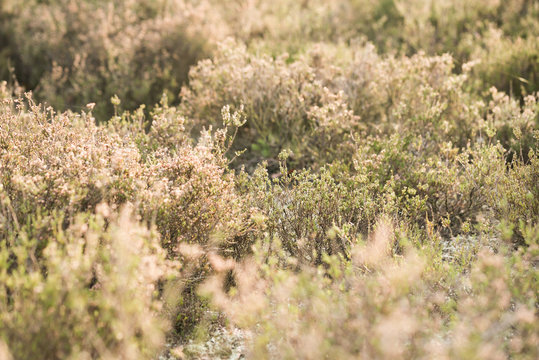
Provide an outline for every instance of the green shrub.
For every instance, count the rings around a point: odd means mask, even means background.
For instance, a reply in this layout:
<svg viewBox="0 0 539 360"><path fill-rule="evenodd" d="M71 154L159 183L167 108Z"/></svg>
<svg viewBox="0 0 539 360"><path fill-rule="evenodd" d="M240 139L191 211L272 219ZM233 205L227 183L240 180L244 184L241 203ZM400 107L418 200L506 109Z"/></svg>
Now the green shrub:
<svg viewBox="0 0 539 360"><path fill-rule="evenodd" d="M533 344L537 340L535 280L536 271L530 262L537 250L537 244L509 258L487 251L481 251L471 265L471 272L459 272L453 264L441 262L438 256L431 257L426 247L418 250L407 247L403 255L394 255L391 250L400 230L394 230L387 222L378 225L375 234L365 243L355 243L351 249L351 259L335 256L324 256L326 267L304 267L299 271L287 270L287 266L262 252L254 261L236 265L237 286L229 293L220 290L219 277L214 278L205 285L204 291L213 294L213 300L219 308L223 309L232 321L250 333L249 358L307 358L320 359L334 356L343 359L362 357L377 358L472 358L485 359L510 357L532 359L537 351ZM514 262L518 264L518 269L511 267Z"/></svg>
<svg viewBox="0 0 539 360"><path fill-rule="evenodd" d="M480 43L473 49L472 58L479 63L474 67L473 72L479 83L478 88L483 89L488 88L492 86L513 96L520 99L539 91L539 48L537 35L526 38L509 39L504 37L501 30L491 29L482 39Z"/></svg>
<svg viewBox="0 0 539 360"><path fill-rule="evenodd" d="M288 176L286 167L280 167L284 175L277 179L272 180L264 169L259 167L253 176L250 191L253 195L253 203L259 208L264 219L264 236L268 242L268 252L272 254L272 245L274 241L279 241L288 256L295 258L301 263L320 265L324 254L335 255L333 254L349 255L350 243L361 233L366 234L376 216L381 210L377 204L376 187L353 176L344 181L324 167L319 174L308 171L296 171Z"/></svg>
<svg viewBox="0 0 539 360"><path fill-rule="evenodd" d="M92 101L98 103L94 112L100 119L106 120L114 110L107 100L116 94L123 99L124 109L133 109L142 103L151 105L158 101L162 92L167 91L172 99L176 99L183 82L187 79L189 67L210 54L211 43L215 42L211 31L220 29L217 24L212 30L205 22L211 18L204 9L205 3L193 4L188 1L140 1L125 0L118 2L104 1L76 1L64 0L43 2L31 0L24 4L4 5L2 9L7 20L2 25L0 31L8 41L5 49L20 83L28 89L33 89L39 101L45 101L60 111L67 109L79 110Z"/></svg>
<svg viewBox="0 0 539 360"><path fill-rule="evenodd" d="M81 0L0 0L0 80L0 132L0 358L226 358L244 355L250 358L391 358L537 359L537 266L539 231L539 117L537 77L538 2L530 0L442 0L438 1L394 0L374 1L212 0Z"/></svg>
<svg viewBox="0 0 539 360"><path fill-rule="evenodd" d="M42 239L33 236L34 228L41 226L38 219L22 224L18 232L12 231L8 239L3 238L0 247L0 320L2 324L0 335L15 358L41 358L45 359L64 358L75 359L105 358L152 358L163 344L166 319L160 316L160 302L157 298L157 281L167 273L168 266L164 259L165 253L160 247L157 232L133 221L127 209L118 216L111 214L104 204L97 215L79 214L67 230L57 229L47 241L47 245L41 255L35 251ZM0 194L3 204L7 195L4 189Z"/></svg>
<svg viewBox="0 0 539 360"><path fill-rule="evenodd" d="M183 290L187 294L194 294L194 288L211 270L206 256L200 261L191 262L180 254L180 244L187 243L199 246L204 254L215 252L239 258L249 251L250 212L246 203L236 192L233 175L225 169L224 147L227 137L226 132L204 133L196 146L192 146L186 136L176 132L179 128L166 125L179 118L176 110L163 103L152 111L154 120L148 134L136 123L122 124L121 118L127 119L130 115L126 114L105 126L97 126L91 112L57 114L34 103L29 94L27 100L12 99L4 83L2 89L0 137L0 185L3 190L3 209L0 219L0 241L18 242L19 227L29 223L36 248L34 256L39 260L49 246L54 246L56 230L69 227L78 214L93 213L101 203L109 204L113 212L123 204L132 203L135 216L149 226L156 226L161 246L167 251L167 257L172 260L183 260L184 266L177 276L184 284L175 290L177 298ZM196 308L197 298L192 296L181 303L185 309ZM184 311L175 304L169 304L169 316L176 317ZM190 323L197 321L184 312L185 317ZM187 333L189 328L181 331Z"/></svg>
<svg viewBox="0 0 539 360"><path fill-rule="evenodd" d="M189 127L197 132L204 126L220 126L221 122L221 110L228 104L233 111L243 110L246 123L239 129L232 150L248 150L242 159L251 171L260 160L271 159L275 162L278 154L284 149L293 151L293 165L302 166L321 164L346 154L346 144L351 132L357 125L357 119L348 109L341 94L331 92L316 79L315 69L300 61L288 64L286 56L275 59L265 56L257 56L249 54L244 47L227 42L220 49L213 59L200 62L191 72L189 86L182 90L182 102L179 110L188 120Z"/></svg>

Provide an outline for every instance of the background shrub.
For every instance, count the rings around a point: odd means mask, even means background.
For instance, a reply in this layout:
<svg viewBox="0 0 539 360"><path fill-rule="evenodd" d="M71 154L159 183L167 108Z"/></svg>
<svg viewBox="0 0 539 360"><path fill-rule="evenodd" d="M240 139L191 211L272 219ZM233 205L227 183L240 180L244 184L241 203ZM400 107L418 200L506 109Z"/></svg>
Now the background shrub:
<svg viewBox="0 0 539 360"><path fill-rule="evenodd" d="M196 131L205 126L219 126L221 122L221 109L227 104L234 110L243 109L246 123L238 131L232 150L247 150L247 154L242 158L248 169L253 169L255 164L265 159L271 159L275 164L278 153L286 149L292 151L294 166L306 166L318 162L330 161L345 152L344 145L357 124L357 118L348 110L341 93L330 92L316 77L315 70L301 61L288 64L286 55L277 59L249 54L245 48L226 42L213 59L201 62L191 71L189 86L182 89L182 103L179 110L190 120L189 126Z"/></svg>
<svg viewBox="0 0 539 360"><path fill-rule="evenodd" d="M45 101L59 110L71 109L80 110L88 103L104 99L97 103L94 113L104 120L113 113L112 105L107 101L115 94L122 98L124 109L133 109L142 103L150 105L157 102L162 92L166 91L171 99L176 99L183 82L187 79L189 67L208 55L214 40L212 30L218 30L217 19L203 10L206 4L187 1L83 1L62 0L46 2L33 1L13 5L10 1L3 5L3 17L7 19L3 24L1 32L6 41L3 52L8 54L10 63L19 82L28 89L33 89L39 101Z"/></svg>
<svg viewBox="0 0 539 360"><path fill-rule="evenodd" d="M539 7L535 0L441 0L424 2L408 0L265 1L121 0L31 0L26 2L0 1L0 94L0 324L0 358L264 358L410 358L537 359L537 253L539 209L537 55Z"/></svg>

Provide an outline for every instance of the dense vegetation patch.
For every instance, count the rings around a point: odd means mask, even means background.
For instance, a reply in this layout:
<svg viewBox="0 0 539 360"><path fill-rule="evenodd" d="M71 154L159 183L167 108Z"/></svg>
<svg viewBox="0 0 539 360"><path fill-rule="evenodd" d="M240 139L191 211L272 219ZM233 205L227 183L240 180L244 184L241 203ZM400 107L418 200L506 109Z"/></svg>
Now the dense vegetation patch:
<svg viewBox="0 0 539 360"><path fill-rule="evenodd" d="M539 6L536 1L386 0L293 1L89 0L5 1L0 6L0 358L88 359L225 358L393 358L534 359L538 357L539 165Z"/></svg>

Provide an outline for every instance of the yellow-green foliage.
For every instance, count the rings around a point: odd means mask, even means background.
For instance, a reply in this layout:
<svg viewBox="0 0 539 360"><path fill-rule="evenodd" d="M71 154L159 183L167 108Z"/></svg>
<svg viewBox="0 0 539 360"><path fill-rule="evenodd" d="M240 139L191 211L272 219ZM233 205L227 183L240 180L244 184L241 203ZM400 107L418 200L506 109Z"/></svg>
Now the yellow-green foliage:
<svg viewBox="0 0 539 360"><path fill-rule="evenodd" d="M0 359L155 359L159 358L344 359L534 359L538 358L539 160L539 3L532 0L301 0L120 0L0 0Z"/></svg>
<svg viewBox="0 0 539 360"><path fill-rule="evenodd" d="M104 206L108 216L114 216L123 205L128 204L143 228L150 225L155 233L159 233L159 251L166 252L168 260L179 261L179 243L194 243L203 247L201 251L221 252L240 258L245 252L245 235L249 225L249 212L243 212L245 205L234 189L234 179L226 170L222 147L227 135L223 131L213 134L205 133L196 146L189 145L186 135L174 133L164 136L168 118L176 119L180 116L164 102L152 111L154 121L150 131L146 133L136 125L121 124L121 119L113 119L109 127L96 125L89 106L88 112L59 114L34 103L30 94L26 100L12 97L4 83L2 87L0 138L0 189L2 193L0 239L5 249L6 276L13 271L14 254L18 252L21 259L17 268L22 271L21 286L34 286L23 283L27 277L24 265L31 260L36 262L37 272L28 274L29 279L38 274L40 267L46 276L48 261L64 261L62 257L69 257L62 247L49 256L48 251L64 243L62 234L79 220L87 218ZM207 270L207 260L192 265L187 261L172 274L180 282L196 283ZM73 285L80 287L73 290L74 301L84 307L89 300L77 297L76 292L90 289L91 280ZM167 316L174 316L180 310L175 303L167 303ZM94 245L97 256L108 251L109 246L99 242ZM9 286L4 289L6 306L14 301L12 297L13 290ZM144 261L143 249L133 254L133 261ZM59 294L46 306L60 305L63 296ZM63 357L62 353L54 355L57 351L64 351L68 356L70 349L52 350L51 357ZM79 331L97 331L87 324ZM115 314L103 322L120 321ZM177 288L193 293L192 285ZM107 221L99 223L103 232L108 228ZM130 306L128 297L117 306ZM117 241L131 241L128 234ZM53 324L43 322L42 331ZM18 337L8 332L12 342ZM66 330L57 336L66 336L70 331ZM74 270L72 281L79 281ZM65 341L58 337L59 347ZM102 346L105 351L109 345L105 342ZM88 266L97 261L91 258ZM22 240L24 247L17 248ZM125 281L114 278L109 281ZM33 351L39 352L39 344ZM85 273L95 271L82 269ZM153 279L151 286L157 285ZM36 341L49 341L45 338Z"/></svg>
<svg viewBox="0 0 539 360"><path fill-rule="evenodd" d="M201 127L210 125L221 126L221 109L228 104L236 110L243 109L246 124L238 131L234 149L246 148L249 168L264 159L275 159L282 150L287 149L292 151L295 165L303 166L330 161L340 156L348 150L345 146L351 131L357 128L358 119L347 107L341 93L330 92L317 78L315 69L301 61L290 62L286 55L275 59L268 56L255 56L248 53L244 46L237 46L232 43L225 43L213 59L200 62L190 73L189 86L182 89L182 103L179 110L189 121L190 126L198 131Z"/></svg>
<svg viewBox="0 0 539 360"><path fill-rule="evenodd" d="M116 93L123 99L125 109L133 109L142 103L151 104L156 103L162 92L167 91L172 98L176 98L183 83L186 79L189 67L208 55L214 40L212 33L220 30L215 16L212 25L203 3L179 0L169 1L158 0L86 1L59 0L55 1L40 1L30 0L23 3L16 1L8 1L0 5L3 20L0 30L7 43L5 48L17 78L23 85L33 89L40 100L45 101L59 110L69 108L79 110L89 103L101 99L108 99ZM95 113L104 118L112 113L112 106L105 100L97 104Z"/></svg>
<svg viewBox="0 0 539 360"><path fill-rule="evenodd" d="M125 358L142 358L154 355L163 343L167 320L159 314L161 306L158 296L157 281L169 271L165 259L165 253L159 245L157 232L131 220L130 211L126 209L119 216L111 215L107 207L103 204L96 215L78 215L71 226L65 230L61 229L61 217L53 224L56 228L49 239L36 239L35 229L43 225L44 219L38 217L27 224L21 224L19 229L11 232L9 238L3 238L0 248L0 320L2 324L0 335L9 346L10 351L14 358L53 358L86 359L99 357L108 359ZM49 242L40 254L35 253L40 241ZM2 189L0 200L5 205L7 194Z"/></svg>
<svg viewBox="0 0 539 360"><path fill-rule="evenodd" d="M394 229L386 220L378 225L372 237L364 243L351 244L349 260L336 256L324 256L325 267L304 267L298 272L287 269L273 256L266 260L263 252L257 253L256 260L236 266L237 287L229 294L218 290L218 276L206 284L205 291L213 292L214 300L234 322L251 331L249 358L325 358L354 359L360 357L391 359L412 358L430 358L503 359L508 357L531 359L537 356L537 331L536 302L537 272L532 263L537 254L537 228L530 239L534 244L509 258L481 249L467 273L461 273L450 263L442 262L439 257L430 257L428 251L405 247L401 256L391 253L395 241L404 241L403 229ZM279 255L279 248L274 248Z"/></svg>

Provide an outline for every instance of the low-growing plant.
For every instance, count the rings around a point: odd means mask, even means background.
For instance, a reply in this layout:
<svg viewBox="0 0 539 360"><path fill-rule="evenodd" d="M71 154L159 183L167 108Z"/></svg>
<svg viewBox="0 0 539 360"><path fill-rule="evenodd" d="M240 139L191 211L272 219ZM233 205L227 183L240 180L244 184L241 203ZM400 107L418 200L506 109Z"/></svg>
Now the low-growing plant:
<svg viewBox="0 0 539 360"><path fill-rule="evenodd" d="M318 358L336 357L345 359L361 357L378 358L476 358L483 359L512 357L533 359L537 351L533 345L537 338L537 316L535 308L537 298L532 289L536 272L530 262L538 248L536 244L511 258L483 250L471 264L471 272L454 271L453 264L440 262L439 257L428 257L427 249L407 247L402 255L396 255L391 251L398 233L386 222L382 222L367 243L356 243L351 246L352 258L346 259L340 256L324 256L325 266L316 268L305 266L300 270L292 270L272 256L268 260L264 251L251 261L235 266L236 284L232 292L221 291L219 276L206 283L203 291L213 294L213 301L238 325L250 333L250 358ZM519 270L512 270L511 264L515 261L519 264Z"/></svg>
<svg viewBox="0 0 539 360"><path fill-rule="evenodd" d="M473 48L473 53L469 56L479 63L474 67L473 72L479 83L478 89L485 89L493 86L500 90L512 95L520 99L539 91L539 54L538 35L532 36L525 38L518 37L515 39L503 37L503 31L493 28L483 36L480 44Z"/></svg>
<svg viewBox="0 0 539 360"><path fill-rule="evenodd" d="M227 2L212 0L28 0L0 0L0 139L0 358L277 358L347 358L537 359L539 197L537 49L539 2L530 0L385 0L377 2L362 0L234 0Z"/></svg>
<svg viewBox="0 0 539 360"><path fill-rule="evenodd" d="M281 176L272 179L263 167L259 167L252 177L249 191L252 195L252 201L260 211L264 226L263 235L268 241L268 256L272 254L273 240L278 241L288 256L295 258L301 265L303 263L321 265L324 254L348 256L351 242L359 234L366 234L370 228L377 213L381 210L376 205L376 192L374 186L355 178L351 178L344 181L333 175L330 169L322 168L319 174L305 170L293 172L289 175L285 163L285 159L281 158Z"/></svg>
<svg viewBox="0 0 539 360"><path fill-rule="evenodd" d="M205 126L219 126L221 122L221 111L224 106L228 106L235 111L242 109L246 122L238 131L232 150L247 150L242 162L252 171L261 160L268 159L276 162L278 154L283 150L291 150L293 154L292 164L300 167L331 160L346 154L347 140L359 121L347 107L342 94L331 92L318 81L313 68L301 61L288 64L286 55L276 59L265 56L257 56L249 54L245 47L227 41L213 59L200 62L191 72L189 86L182 89L182 102L179 110L189 121L189 128L194 129L195 133Z"/></svg>
<svg viewBox="0 0 539 360"><path fill-rule="evenodd" d="M81 1L61 0L44 2L32 0L17 4L9 1L0 8L6 20L0 28L0 33L7 39L5 50L19 82L29 90L33 90L40 101L45 101L59 111L70 109L80 111L87 103L97 102L94 113L105 121L114 111L109 101L102 101L116 94L122 99L124 109L134 109L142 103L150 106L157 102L162 92L166 91L171 99L176 99L180 89L187 76L190 66L209 55L215 39L221 36L217 23L219 19L206 10L207 4L181 0L167 1ZM211 19L213 24L205 23Z"/></svg>
<svg viewBox="0 0 539 360"><path fill-rule="evenodd" d="M180 244L185 243L200 246L203 253L214 252L240 259L249 250L250 212L245 202L236 192L233 174L226 170L227 161L224 155L227 136L225 131L203 134L196 146L192 146L186 136L175 132L182 127L168 127L169 119L177 120L179 115L163 101L153 112L154 120L149 132L137 124L123 126L120 119L130 117L125 114L106 126L96 125L89 106L88 112L59 114L34 103L29 93L26 100L11 97L4 84L2 94L0 136L0 185L3 192L0 238L12 243L18 242L20 226L29 226L35 247L33 256L39 261L48 247L59 241L55 236L58 229L67 229L78 214L93 213L100 203L107 203L114 213L122 204L131 203L138 219L149 226L155 226L160 235L159 240L169 260L184 260L184 266L178 275L176 300L183 291L184 299L180 303L167 303L169 316L182 319L187 325L177 332L187 334L200 316L199 300L193 289L211 270L206 256L200 261L191 263L180 254ZM145 116L140 112L132 116ZM196 308L196 316L190 312Z"/></svg>
<svg viewBox="0 0 539 360"><path fill-rule="evenodd" d="M157 232L131 219L131 211L126 209L118 215L111 212L107 205L100 205L97 215L78 213L68 229L62 231L61 224L64 220L59 216L52 225L55 229L41 253L35 251L44 240L35 237L34 229L43 226L39 217L20 225L20 229L2 237L0 248L0 320L1 324L0 337L9 347L10 353L16 358L59 358L80 359L101 358L105 359L124 358L152 358L163 344L167 321L160 313L161 303L158 299L158 281L171 271L165 260L165 253L160 246ZM6 190L2 190L0 195L3 206L7 197Z"/></svg>

